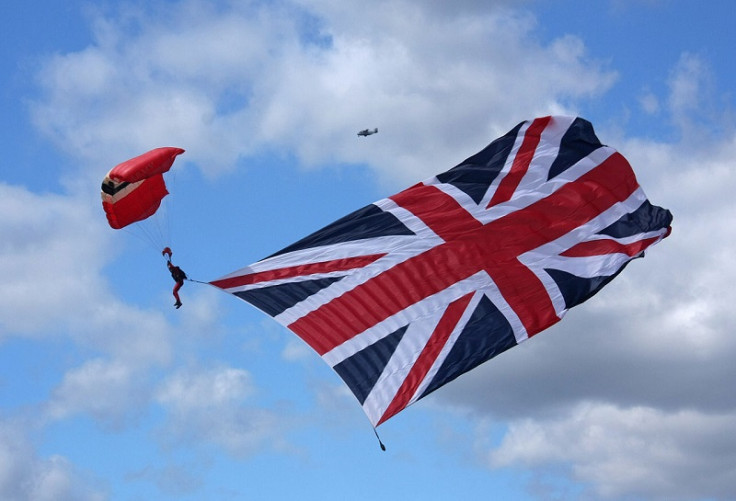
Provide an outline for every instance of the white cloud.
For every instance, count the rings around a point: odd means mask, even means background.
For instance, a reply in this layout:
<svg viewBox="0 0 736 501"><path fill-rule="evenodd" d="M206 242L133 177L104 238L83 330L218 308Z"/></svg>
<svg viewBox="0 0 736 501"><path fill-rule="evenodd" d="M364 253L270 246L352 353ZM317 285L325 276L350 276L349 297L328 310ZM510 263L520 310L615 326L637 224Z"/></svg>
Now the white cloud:
<svg viewBox="0 0 736 501"><path fill-rule="evenodd" d="M684 52L671 72L668 79L669 93L667 105L670 118L681 134L683 144L691 148L697 148L725 140L734 129L733 105L728 97L719 95L713 70L703 57L694 53Z"/></svg>
<svg viewBox="0 0 736 501"><path fill-rule="evenodd" d="M682 55L677 65L672 72L669 83L670 87L669 107L678 122L691 118L694 111L698 109L703 103L702 95L704 80L708 78L709 74L706 67L699 58L691 54L685 54Z"/></svg>
<svg viewBox="0 0 736 501"><path fill-rule="evenodd" d="M200 462L196 464L181 464L149 466L140 470L131 473L126 476L126 480L145 480L153 483L164 493L169 495L174 498L180 498L195 491L202 486L205 473Z"/></svg>
<svg viewBox="0 0 736 501"><path fill-rule="evenodd" d="M302 341L297 339L289 339L287 342L282 353L282 359L289 361L294 361L303 360L307 358L317 356L312 349Z"/></svg>
<svg viewBox="0 0 736 501"><path fill-rule="evenodd" d="M106 498L105 493L72 465L66 458L56 455L45 458L39 457L26 436L27 430L18 424L0 420L0 498L10 500L30 499L41 501L99 501Z"/></svg>
<svg viewBox="0 0 736 501"><path fill-rule="evenodd" d="M118 429L129 422L130 418L141 411L148 402L142 373L138 372L130 365L117 361L110 361L99 359L93 359L85 362L81 367L68 371L60 385L54 390L46 409L48 417L52 419L62 419L78 413L88 413L97 423Z"/></svg>
<svg viewBox="0 0 736 501"><path fill-rule="evenodd" d="M543 45L533 39L534 19L506 9L469 2L452 16L408 2L390 2L377 9L374 2L300 2L301 8L282 6L209 7L206 3L190 1L168 16L166 24L137 11L120 21L98 18L95 43L81 51L51 57L38 77L43 94L33 107L36 124L73 155L95 161L123 158L160 144L176 144L188 149L188 158L212 174L231 168L237 159L272 149L296 153L304 164L367 162L388 179L415 180L453 165L520 121L538 115L566 110L568 101L598 95L612 85L614 75L589 58L581 40L567 36ZM368 141L358 141L355 132L366 126L378 126L382 133Z"/></svg>
<svg viewBox="0 0 736 501"><path fill-rule="evenodd" d="M247 405L255 390L249 373L241 369L223 367L211 369L182 371L170 377L159 386L156 399L169 413L169 421L159 434L160 440L167 446L208 443L216 445L238 457L247 456L266 448L287 448L285 435L290 426L288 418L253 404Z"/></svg>
<svg viewBox="0 0 736 501"><path fill-rule="evenodd" d="M233 403L241 401L252 395L254 390L249 373L241 369L226 368L200 373L183 373L171 378L165 382L158 394L158 401L181 412L199 409L207 409L215 407L226 407Z"/></svg>
<svg viewBox="0 0 736 501"><path fill-rule="evenodd" d="M97 291L104 290L104 284L96 273L102 265L106 240L93 237L95 225L87 208L77 200L65 196L35 194L23 188L0 183L0 232L3 236L0 246L0 273L4 277L0 284L0 333L15 332L38 333L51 327L67 314L70 308L77 308L83 304L94 304Z"/></svg>
<svg viewBox="0 0 736 501"><path fill-rule="evenodd" d="M108 228L104 227L101 212L93 213L85 200L71 196L33 193L25 188L0 183L0 233L3 237L0 247L0 273L4 277L0 284L0 340L9 335L34 337L68 335L81 343L137 363L164 363L170 355L169 328L161 314L143 311L122 302L114 296L101 271L116 254L112 247Z"/></svg>
<svg viewBox="0 0 736 501"><path fill-rule="evenodd" d="M645 407L620 408L606 404L581 404L562 417L549 419L523 419L512 422L500 445L489 452L487 459L491 467L521 466L535 470L562 464L569 464L569 475L576 482L592 486L596 498L619 498L625 496L642 496L647 499L690 499L706 497L725 500L736 487L736 470L733 466L733 451L736 446L736 423L734 414L706 414L695 411L668 413Z"/></svg>
<svg viewBox="0 0 736 501"><path fill-rule="evenodd" d="M122 301L111 289L102 270L117 254L95 195L96 212L88 204L86 198L69 195L37 194L24 188L0 183L0 275L0 341L6 341L12 337L24 337L43 342L49 338L67 339L76 347L94 352L96 356L67 371L42 408L49 419L61 419L81 413L89 414L101 424L112 427L123 427L129 418L137 415L147 402L152 369L170 364L173 352L173 330L161 312L143 310ZM201 326L208 320L204 313L195 318L193 312L187 312L189 320L203 318L191 324ZM176 335L188 332L186 328L180 328ZM60 368L67 369L61 361Z"/></svg>
<svg viewBox="0 0 736 501"><path fill-rule="evenodd" d="M650 91L646 91L640 96L639 100L642 110L647 114L652 115L656 115L660 110L660 104L659 99L655 94Z"/></svg>

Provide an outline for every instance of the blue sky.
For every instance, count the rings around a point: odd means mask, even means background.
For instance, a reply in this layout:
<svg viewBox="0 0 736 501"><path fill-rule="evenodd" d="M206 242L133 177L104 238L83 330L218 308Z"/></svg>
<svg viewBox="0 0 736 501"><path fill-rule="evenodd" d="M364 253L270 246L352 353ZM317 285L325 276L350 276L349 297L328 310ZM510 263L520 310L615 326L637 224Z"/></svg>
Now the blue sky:
<svg viewBox="0 0 736 501"><path fill-rule="evenodd" d="M346 0L87 2L74 0L5 6L0 21L0 147L0 498L21 500L350 499L725 500L736 494L736 420L734 314L734 202L736 145L732 2L603 0L599 2ZM578 114L592 121L600 138L626 155L651 201L674 212L673 233L597 295L545 333L456 380L378 427L388 451L382 452L360 407L332 370L294 336L249 305L204 285L186 283L181 310L172 309L171 280L157 248L133 232L117 232L107 227L99 202L99 183L111 166L154 147L167 145L185 148L173 171L168 211L174 260L197 280L212 280L266 256L343 215L456 164L523 120L554 113ZM378 126L378 135L358 139L356 131Z"/></svg>

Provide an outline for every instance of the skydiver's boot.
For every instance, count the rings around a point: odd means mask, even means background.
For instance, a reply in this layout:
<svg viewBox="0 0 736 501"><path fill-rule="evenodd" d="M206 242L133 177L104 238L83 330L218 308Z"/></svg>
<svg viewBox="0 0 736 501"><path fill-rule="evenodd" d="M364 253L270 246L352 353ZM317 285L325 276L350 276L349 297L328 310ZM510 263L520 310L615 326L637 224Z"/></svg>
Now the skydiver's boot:
<svg viewBox="0 0 736 501"><path fill-rule="evenodd" d="M183 304L179 301L177 301L174 306L175 306L176 309L179 309L182 305Z"/></svg>

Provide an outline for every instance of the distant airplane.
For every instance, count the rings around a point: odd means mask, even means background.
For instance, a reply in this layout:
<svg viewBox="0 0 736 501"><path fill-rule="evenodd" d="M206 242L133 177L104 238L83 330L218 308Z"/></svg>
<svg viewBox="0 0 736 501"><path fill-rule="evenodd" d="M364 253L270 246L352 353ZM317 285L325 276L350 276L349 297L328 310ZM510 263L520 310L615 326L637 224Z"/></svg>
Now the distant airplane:
<svg viewBox="0 0 736 501"><path fill-rule="evenodd" d="M365 129L358 132L357 135L360 136L366 137L367 136L378 133L378 129L376 128L372 129Z"/></svg>

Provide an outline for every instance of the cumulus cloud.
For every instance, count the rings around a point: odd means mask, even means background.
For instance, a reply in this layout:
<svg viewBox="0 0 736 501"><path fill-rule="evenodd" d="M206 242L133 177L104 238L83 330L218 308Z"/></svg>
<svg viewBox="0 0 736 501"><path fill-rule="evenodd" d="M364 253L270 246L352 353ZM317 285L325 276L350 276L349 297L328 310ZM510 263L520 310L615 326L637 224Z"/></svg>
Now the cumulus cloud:
<svg viewBox="0 0 736 501"><path fill-rule="evenodd" d="M711 142L713 138L721 142L734 128L734 118L732 104L717 93L717 84L712 70L705 59L696 53L684 52L680 57L677 63L671 71L668 79L669 93L667 105L672 122L678 127L684 144L697 147L698 144Z"/></svg>
<svg viewBox="0 0 736 501"><path fill-rule="evenodd" d="M106 493L82 472L78 471L71 462L62 456L56 455L46 458L39 457L27 437L25 428L20 424L2 420L0 424L0 498L9 500L22 499L30 499L42 501L100 501L106 498Z"/></svg>
<svg viewBox="0 0 736 501"><path fill-rule="evenodd" d="M293 339L288 341L282 353L283 360L294 361L302 360L306 358L314 356L314 352L301 340Z"/></svg>
<svg viewBox="0 0 736 501"><path fill-rule="evenodd" d="M167 381L163 386L159 394L159 401L169 405L181 412L186 412L200 408L207 408L213 406L226 406L231 403L244 399L252 394L253 390L249 373L240 369L226 368L200 373L181 374Z"/></svg>
<svg viewBox="0 0 736 501"><path fill-rule="evenodd" d="M159 436L164 445L207 443L216 445L238 457L248 456L265 448L279 448L286 447L284 436L289 426L289 420L274 412L249 403L255 391L251 375L245 370L226 367L209 369L193 369L176 373L161 383L156 394L157 401L168 411L169 421Z"/></svg>
<svg viewBox="0 0 736 501"><path fill-rule="evenodd" d="M170 351L168 336L169 329L162 315L143 311L117 299L100 271L115 254L99 214L93 212L85 201L70 195L37 194L23 187L0 183L0 233L4 236L0 245L0 271L4 279L0 282L0 338L11 335L32 337L70 335L78 342L132 361L158 363L166 362Z"/></svg>
<svg viewBox="0 0 736 501"><path fill-rule="evenodd" d="M593 489L595 498L619 498L632 495L652 499L692 499L706 497L726 500L733 491L735 477L734 458L736 425L732 415L708 414L686 410L669 413L646 407L619 408L608 404L581 404L563 419L523 419L512 422L500 445L488 452L487 461L493 467L523 466L534 470L548 468L553 465L568 465L570 478ZM683 484L682 478L690 479Z"/></svg>
<svg viewBox="0 0 736 501"><path fill-rule="evenodd" d="M9 332L39 333L58 323L70 309L83 304L92 304L97 291L104 290L104 283L96 273L102 265L105 248L104 239L91 238L90 229L95 227L90 212L79 200L60 195L34 193L24 188L0 183L0 232L3 236L0 246L0 272L3 277L0 288L0 336ZM44 315L37 315L39 308L43 309Z"/></svg>
<svg viewBox="0 0 736 501"><path fill-rule="evenodd" d="M655 115L659 112L660 108L660 104L658 96L650 91L646 91L639 97L639 102L641 107L644 112L651 115Z"/></svg>
<svg viewBox="0 0 736 501"><path fill-rule="evenodd" d="M52 394L46 408L49 418L57 419L87 412L107 425L120 426L126 417L137 412L144 400L146 375L151 368L168 363L171 358L171 328L160 313L145 311L117 299L101 271L114 253L103 229L99 213L94 213L84 200L73 195L37 194L23 187L0 184L0 232L3 236L0 246L0 272L4 276L0 286L0 342L12 337L26 337L40 341L52 337L69 339L78 346L107 356L83 362L79 367L71 368Z"/></svg>
<svg viewBox="0 0 736 501"><path fill-rule="evenodd" d="M676 67L672 70L669 81L670 89L670 95L668 104L674 119L682 129L691 129L688 125L704 103L702 95L707 90L703 88L710 76L701 59L688 53L682 55Z"/></svg>
<svg viewBox="0 0 736 501"><path fill-rule="evenodd" d="M272 150L297 155L303 164L316 165L327 162L367 163L388 179L415 180L452 165L486 144L496 134L532 116L566 110L572 100L599 95L611 86L616 75L588 56L583 42L568 35L546 45L534 40L535 19L492 4L483 8L471 1L448 18L436 4L427 8L411 2L315 2L269 6L249 3L216 7L190 0L168 15L165 24L143 12L130 12L123 19L97 17L94 43L81 51L53 56L39 75L41 94L33 106L34 121L56 142L78 158L98 159L102 152L122 158L159 144L187 144L188 158L212 175L232 168L237 159ZM356 140L354 132L369 125L381 128L373 149Z"/></svg>
<svg viewBox="0 0 736 501"><path fill-rule="evenodd" d="M144 384L141 380L142 374L130 365L117 361L94 359L86 362L80 367L68 371L60 385L55 389L47 406L48 417L52 419L62 419L78 413L88 413L97 423L117 428L121 427L148 402Z"/></svg>

